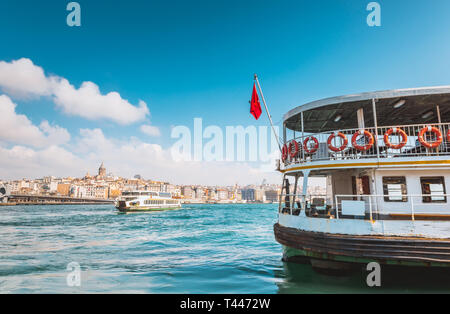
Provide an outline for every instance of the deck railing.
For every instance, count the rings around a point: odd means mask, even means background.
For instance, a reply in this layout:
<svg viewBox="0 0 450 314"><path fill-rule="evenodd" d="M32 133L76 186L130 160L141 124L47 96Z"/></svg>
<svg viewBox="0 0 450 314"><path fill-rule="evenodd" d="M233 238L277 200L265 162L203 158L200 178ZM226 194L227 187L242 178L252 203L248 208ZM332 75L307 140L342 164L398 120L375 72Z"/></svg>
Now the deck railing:
<svg viewBox="0 0 450 314"><path fill-rule="evenodd" d="M360 216L373 220L381 219L386 217L396 219L410 219L414 221L417 217L434 217L438 219L444 216L450 217L450 207L447 202L449 200L450 194L434 193L436 194L411 194L391 196L387 195L335 195L335 207L337 207L336 218L354 218Z"/></svg>
<svg viewBox="0 0 450 314"><path fill-rule="evenodd" d="M287 148L292 141L298 142L299 152L293 157L289 156L284 162L285 165L315 161L326 160L345 160L369 158L393 158L402 157L450 155L450 123L442 123L438 124L428 124L384 126L376 128L372 127L363 128L373 135L374 143L370 148L365 151L361 151L354 147L352 143L352 139L355 133L362 131L361 129L355 129L339 130L315 134L309 134L302 137L296 137L286 142ZM438 129L442 135L442 142L437 148L427 148L419 142L419 132L425 127L433 127ZM384 136L387 131L395 128L404 131L407 136L407 140L404 146L399 149L389 148L384 141ZM331 135L342 133L348 141L347 147L339 152L335 152L329 149L328 145L328 141ZM306 139L312 137L316 138L319 144L317 151L313 153L309 153L302 148ZM397 132L388 137L391 144L396 145L402 143L402 138ZM424 138L428 143L433 144L437 142L437 138L435 134L431 132L425 132ZM335 136L330 143L335 147L340 147L345 143L342 138ZM368 145L368 139L361 135L356 136L356 144L362 146ZM308 141L308 149L311 150L315 144L314 140Z"/></svg>
<svg viewBox="0 0 450 314"><path fill-rule="evenodd" d="M313 195L307 194L309 195L297 194L281 194L280 197L279 208L279 212L288 213L292 215L295 214L296 211L305 209L312 205L319 206L327 206L327 200L326 202L327 195Z"/></svg>
<svg viewBox="0 0 450 314"><path fill-rule="evenodd" d="M280 194L279 213L297 216L303 211L306 211L308 216L314 217L336 219L364 219L373 221L378 220L392 219L403 220L410 220L414 221L418 218L423 219L445 220L450 220L450 207L448 203L450 200L450 194L435 193L430 195L426 194L388 195L335 195L332 201L324 195Z"/></svg>

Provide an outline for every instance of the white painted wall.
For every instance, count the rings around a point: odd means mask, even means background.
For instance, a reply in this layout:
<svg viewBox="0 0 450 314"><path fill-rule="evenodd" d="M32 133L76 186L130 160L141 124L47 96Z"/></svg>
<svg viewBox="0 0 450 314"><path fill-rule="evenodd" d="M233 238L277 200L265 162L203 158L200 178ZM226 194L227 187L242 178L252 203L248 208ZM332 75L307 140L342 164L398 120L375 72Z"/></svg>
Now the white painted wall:
<svg viewBox="0 0 450 314"><path fill-rule="evenodd" d="M383 195L383 185L382 178L387 177L406 176L407 194L414 195L421 195L422 193L420 178L425 177L443 176L445 179L446 193L450 195L450 169L434 170L427 169L425 170L415 169L401 170L389 170L379 169L375 171L375 182L378 194ZM429 213L433 214L440 213L446 213L450 214L450 197L447 197L447 203L422 203L422 197L409 197L407 202L403 203L391 202L385 202L383 197L377 198L377 205L380 211L381 212L385 211L393 213L411 213L412 205L414 205L414 211L416 214L425 213Z"/></svg>
<svg viewBox="0 0 450 314"><path fill-rule="evenodd" d="M450 238L450 221L398 221L392 220L376 221L372 222L368 220L340 219L329 219L295 216L280 214L279 219L280 225L301 230L307 231L336 234L355 235L390 236L410 236L447 239Z"/></svg>
<svg viewBox="0 0 450 314"><path fill-rule="evenodd" d="M334 173L333 172L332 180L332 184L334 195L351 195L353 194L352 187L352 175L353 175L352 171L342 171Z"/></svg>

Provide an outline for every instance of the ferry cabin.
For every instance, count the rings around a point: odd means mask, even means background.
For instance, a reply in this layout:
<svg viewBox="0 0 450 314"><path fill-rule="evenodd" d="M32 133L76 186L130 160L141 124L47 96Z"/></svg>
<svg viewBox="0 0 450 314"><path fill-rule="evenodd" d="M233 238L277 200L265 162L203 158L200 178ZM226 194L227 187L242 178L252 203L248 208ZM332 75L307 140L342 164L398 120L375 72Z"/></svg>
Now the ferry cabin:
<svg viewBox="0 0 450 314"><path fill-rule="evenodd" d="M397 259L388 257L395 254L381 251L375 254L393 262L434 262L442 266L450 264L450 198L447 190L450 186L450 86L386 91L336 97L313 102L293 109L285 115L283 133L284 143L281 161L277 170L283 173L283 188L279 209L279 221L275 228L276 239L285 246L285 253L295 247L297 255L322 257L333 251L326 246L321 248L305 245L305 232L325 235L325 244L330 236L413 237L419 240L439 239L449 245L445 252L415 256L410 252L402 251ZM326 195L308 195L308 183L315 177L321 177L326 183ZM346 251L332 256L349 258L349 254L355 259L373 256L367 252L352 253Z"/></svg>

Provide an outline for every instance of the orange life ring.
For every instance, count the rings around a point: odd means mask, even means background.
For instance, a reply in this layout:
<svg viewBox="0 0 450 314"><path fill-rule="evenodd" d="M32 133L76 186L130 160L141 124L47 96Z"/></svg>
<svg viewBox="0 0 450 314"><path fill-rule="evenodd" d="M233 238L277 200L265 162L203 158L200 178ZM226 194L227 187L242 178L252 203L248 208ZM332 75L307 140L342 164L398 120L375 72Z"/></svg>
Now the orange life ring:
<svg viewBox="0 0 450 314"><path fill-rule="evenodd" d="M319 146L319 142L317 138L313 137L309 137L307 138L306 138L303 144L304 151L309 154L313 154L318 151ZM313 148L309 149L308 144L310 140L313 140L315 144Z"/></svg>
<svg viewBox="0 0 450 314"><path fill-rule="evenodd" d="M442 144L443 140L442 134L440 130L438 128L429 126L420 130L418 137L420 143L425 147L430 149L439 147ZM437 138L437 142L431 143L427 142L424 138L424 136L426 132L431 132L435 134Z"/></svg>
<svg viewBox="0 0 450 314"><path fill-rule="evenodd" d="M359 130L353 135L352 140L352 144L354 148L360 151L366 151L370 149L374 144L374 138L372 134L369 131L365 130L361 132L361 130ZM357 144L357 142L356 142L359 135L362 135L368 138L368 142L366 145L362 146Z"/></svg>
<svg viewBox="0 0 450 314"><path fill-rule="evenodd" d="M288 153L291 158L295 158L297 155L299 151L299 146L297 141L294 140L290 142L288 148ZM292 145L294 146L294 150L292 150Z"/></svg>
<svg viewBox="0 0 450 314"><path fill-rule="evenodd" d="M348 144L348 140L347 136L340 132L336 134L335 133L331 134L327 141L328 147L331 151L336 152L341 152L346 149ZM343 141L343 143L341 147L336 147L332 145L332 140L336 137L340 137Z"/></svg>
<svg viewBox="0 0 450 314"><path fill-rule="evenodd" d="M402 129L398 128L390 128L384 135L384 141L387 147L393 149L400 149L404 147L407 143L408 137L407 135ZM402 138L402 139L401 143L395 145L390 142L389 137L393 134L399 134Z"/></svg>
<svg viewBox="0 0 450 314"><path fill-rule="evenodd" d="M282 149L282 160L283 162L287 160L288 156L288 148L286 144L285 144Z"/></svg>

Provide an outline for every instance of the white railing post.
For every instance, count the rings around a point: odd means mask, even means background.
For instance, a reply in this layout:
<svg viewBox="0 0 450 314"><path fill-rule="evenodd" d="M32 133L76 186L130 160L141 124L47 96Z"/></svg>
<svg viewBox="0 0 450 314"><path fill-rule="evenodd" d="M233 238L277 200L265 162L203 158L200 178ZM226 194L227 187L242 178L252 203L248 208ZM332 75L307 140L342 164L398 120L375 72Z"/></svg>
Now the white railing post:
<svg viewBox="0 0 450 314"><path fill-rule="evenodd" d="M372 199L370 195L369 198L369 207L370 221L373 221L372 210L372 203L371 199Z"/></svg>
<svg viewBox="0 0 450 314"><path fill-rule="evenodd" d="M290 201L290 214L292 217L292 210L294 197L290 195L289 197Z"/></svg>
<svg viewBox="0 0 450 314"><path fill-rule="evenodd" d="M336 219L339 219L339 215L338 200L338 195L335 195L335 199L336 213Z"/></svg>
<svg viewBox="0 0 450 314"><path fill-rule="evenodd" d="M411 207L412 221L415 221L414 206L414 196L411 196Z"/></svg>
<svg viewBox="0 0 450 314"><path fill-rule="evenodd" d="M379 139L378 129L377 112L376 107L376 103L375 99L372 99L373 116L375 129L375 134L376 140L375 140L377 159L379 163L380 158Z"/></svg>
<svg viewBox="0 0 450 314"><path fill-rule="evenodd" d="M300 145L302 145L304 140L304 119L303 110L301 113L301 141ZM305 161L305 152L303 147L302 149L302 163L306 162Z"/></svg>

